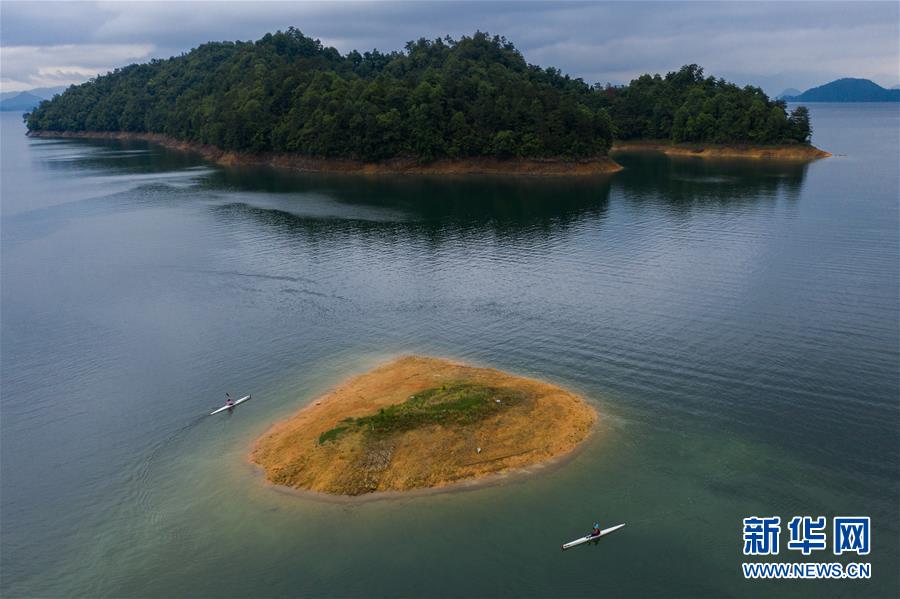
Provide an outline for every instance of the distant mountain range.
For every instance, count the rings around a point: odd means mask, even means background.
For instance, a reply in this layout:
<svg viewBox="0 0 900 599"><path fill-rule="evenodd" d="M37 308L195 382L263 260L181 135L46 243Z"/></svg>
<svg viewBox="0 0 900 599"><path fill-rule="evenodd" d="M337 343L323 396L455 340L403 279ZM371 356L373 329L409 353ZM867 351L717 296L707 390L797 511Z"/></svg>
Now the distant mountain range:
<svg viewBox="0 0 900 599"><path fill-rule="evenodd" d="M848 78L842 78L823 85L809 89L802 93L790 94L793 89L786 90L778 98L792 102L893 102L900 101L900 89L886 89L868 79Z"/></svg>
<svg viewBox="0 0 900 599"><path fill-rule="evenodd" d="M14 96L0 101L0 111L17 111L28 112L45 99L28 92L21 92Z"/></svg>
<svg viewBox="0 0 900 599"><path fill-rule="evenodd" d="M0 111L18 111L27 112L34 108L42 101L46 99L50 99L54 96L66 90L68 86L58 86L56 87L50 87L36 88L25 91L20 91L4 92L0 93Z"/></svg>
<svg viewBox="0 0 900 599"><path fill-rule="evenodd" d="M795 88L787 88L775 97L778 99L782 99L801 95L802 91Z"/></svg>

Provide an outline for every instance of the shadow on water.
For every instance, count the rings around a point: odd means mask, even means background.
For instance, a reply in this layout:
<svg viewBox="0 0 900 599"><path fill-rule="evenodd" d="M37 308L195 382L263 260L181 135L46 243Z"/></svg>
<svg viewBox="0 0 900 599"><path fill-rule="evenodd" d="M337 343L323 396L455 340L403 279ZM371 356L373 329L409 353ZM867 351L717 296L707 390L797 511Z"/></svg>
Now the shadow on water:
<svg viewBox="0 0 900 599"><path fill-rule="evenodd" d="M32 141L30 146L35 154L35 159L41 163L43 167L54 171L93 172L113 172L117 175L167 173L184 169L209 165L199 155L170 149L150 142L138 140L122 140L49 138Z"/></svg>
<svg viewBox="0 0 900 599"><path fill-rule="evenodd" d="M283 231L319 237L326 235L376 235L388 240L395 235L439 242L443 239L490 234L502 240L533 236L558 235L586 220L602 220L608 208L611 184L610 177L582 179L547 179L486 176L448 177L397 176L379 177L296 173L267 168L240 167L217 170L209 176L208 183L213 189L244 192L246 204L232 203L214 208L221 215L235 215L240 212ZM314 196L340 208L341 212L318 215L307 209Z"/></svg>
<svg viewBox="0 0 900 599"><path fill-rule="evenodd" d="M545 240L567 234L585 222L602 223L607 216L612 192L629 204L652 203L665 205L669 211L686 214L698 210L737 208L782 197L795 202L800 196L808 165L803 163L739 160L709 160L648 153L616 155L626 169L611 176L588 178L469 176L465 177L373 176L298 173L265 167L240 167L215 169L204 182L214 191L244 194L245 202L215 206L216 214L233 218L248 218L289 235L298 235L311 240L338 238L418 239L436 244L446 240L492 236L499 241ZM313 197L326 201L331 208L324 214L312 210Z"/></svg>
<svg viewBox="0 0 900 599"><path fill-rule="evenodd" d="M566 219L605 210L611 187L626 189L630 198L655 193L675 204L753 200L782 193L789 199L797 199L810 164L791 161L693 158L649 152L617 152L612 155L625 169L612 175L584 178L512 176L371 176L307 173L251 165L216 168L206 183L213 189L273 194L326 193L337 202L360 206L400 210L422 220L533 222L537 220ZM49 169L88 171L115 171L119 174L162 173L209 165L201 156L138 140L63 139L32 140L32 148L40 161Z"/></svg>
<svg viewBox="0 0 900 599"><path fill-rule="evenodd" d="M594 215L605 210L609 195L610 176L582 179L490 176L372 176L300 173L264 167L238 167L218 170L209 179L214 186L273 194L324 193L338 202L350 205L397 210L421 220L440 221L522 223L533 224L540 221L572 220L585 213Z"/></svg>
<svg viewBox="0 0 900 599"><path fill-rule="evenodd" d="M305 212L300 197L313 193L333 204L348 209L341 216L364 219L364 211L373 211L381 216L372 220L418 220L417 231L443 231L492 230L499 235L515 235L516 231L564 230L582 220L602 218L609 206L611 190L618 191L627 202L661 201L678 211L765 201L780 196L797 201L809 166L803 162L693 158L646 152L622 153L613 155L626 169L612 175L585 178L489 176L368 176L295 172L271 167L245 165L212 169L200 185L209 192L240 192L269 197L264 207L249 200L247 204L262 210L282 211L286 214L272 217L275 223L290 222L290 216L315 216ZM32 142L39 158L44 148L48 154L40 159L47 169L114 173L118 175L169 173L210 165L198 155L182 152L139 140L47 139Z"/></svg>
<svg viewBox="0 0 900 599"><path fill-rule="evenodd" d="M615 159L626 168L614 178L614 185L629 201L644 201L648 197L662 199L674 209L683 210L719 205L750 203L782 196L792 201L799 199L809 164L804 162L764 160L712 159L676 156L671 157L661 153L623 153L615 154Z"/></svg>

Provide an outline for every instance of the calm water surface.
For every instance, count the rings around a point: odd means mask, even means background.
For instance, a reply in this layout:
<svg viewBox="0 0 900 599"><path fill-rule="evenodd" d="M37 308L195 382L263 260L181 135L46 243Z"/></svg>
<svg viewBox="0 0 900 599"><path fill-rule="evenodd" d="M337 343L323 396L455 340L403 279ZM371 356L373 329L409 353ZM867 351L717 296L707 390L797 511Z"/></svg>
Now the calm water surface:
<svg viewBox="0 0 900 599"><path fill-rule="evenodd" d="M808 165L620 156L627 170L600 180L346 178L211 166L194 157L139 143L28 139L17 115L2 115L2 328L0 430L2 485L0 590L4 596L629 596L897 596L900 504L898 377L898 105L813 105L814 142L837 156ZM583 393L602 413L601 427L582 453L562 467L477 490L354 504L313 502L266 487L245 459L253 438L342 379L398 354L410 352L447 356L556 382ZM870 515L874 521L871 581L749 583L741 578L741 518L751 515ZM598 546L561 554L559 544L581 534L596 519L629 526ZM255 398L230 416L204 418L227 391ZM801 561L803 556L782 550L782 560Z"/></svg>

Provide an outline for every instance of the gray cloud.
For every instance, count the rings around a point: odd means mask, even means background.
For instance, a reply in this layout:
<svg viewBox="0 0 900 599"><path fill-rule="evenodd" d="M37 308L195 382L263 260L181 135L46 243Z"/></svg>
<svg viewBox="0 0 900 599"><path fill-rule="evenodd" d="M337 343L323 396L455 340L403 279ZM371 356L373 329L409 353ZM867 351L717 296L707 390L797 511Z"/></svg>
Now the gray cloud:
<svg viewBox="0 0 900 599"><path fill-rule="evenodd" d="M267 32L292 26L344 52L354 49L398 50L409 39L465 35L479 29L504 35L518 46L529 62L555 67L590 82L626 82L642 72L666 72L689 62L703 65L706 72L742 83L754 83L774 94L789 86L803 89L842 76L869 77L888 87L900 81L898 70L900 4L893 2L601 2L68 2L27 2L5 1L0 4L0 84L4 91L80 81L124 64L177 54L210 40L257 39Z"/></svg>
<svg viewBox="0 0 900 599"><path fill-rule="evenodd" d="M7 87L25 89L36 87L64 85L85 80L118 65L127 64L147 58L155 47L150 44L65 44L49 46L4 46L0 51L0 63L4 92Z"/></svg>

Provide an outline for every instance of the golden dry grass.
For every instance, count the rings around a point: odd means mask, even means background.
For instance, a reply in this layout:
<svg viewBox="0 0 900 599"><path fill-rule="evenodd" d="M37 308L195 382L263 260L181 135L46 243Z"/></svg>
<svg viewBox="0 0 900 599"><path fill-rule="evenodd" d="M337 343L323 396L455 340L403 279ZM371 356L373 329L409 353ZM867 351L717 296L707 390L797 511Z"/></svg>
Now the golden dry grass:
<svg viewBox="0 0 900 599"><path fill-rule="evenodd" d="M270 482L295 488L339 495L359 495L374 492L440 487L524 467L568 453L588 436L597 419L596 411L575 394L543 382L429 357L405 356L349 380L288 419L276 424L256 441L250 459L263 468ZM511 391L522 400L473 423L431 424L378 436L352 428L331 441L320 443L320 435L340 425L343 420L370 415L382 408L402 403L418 393L450 384L470 384Z"/></svg>

